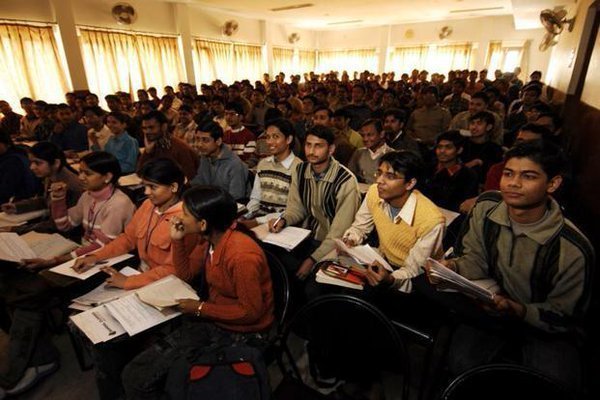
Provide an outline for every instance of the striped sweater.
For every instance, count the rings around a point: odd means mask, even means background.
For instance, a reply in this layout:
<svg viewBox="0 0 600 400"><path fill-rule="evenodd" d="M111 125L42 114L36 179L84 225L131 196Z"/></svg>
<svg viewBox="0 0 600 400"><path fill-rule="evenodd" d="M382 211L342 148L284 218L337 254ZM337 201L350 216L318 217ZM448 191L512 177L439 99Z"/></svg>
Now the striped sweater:
<svg viewBox="0 0 600 400"><path fill-rule="evenodd" d="M51 201L51 214L57 228L61 231L67 231L82 224L83 229L82 246L72 253L73 257L77 257L93 251L107 244L121 234L135 211L135 206L127 195L110 184L105 188L96 192L87 191L82 194L76 205L67 209L66 198Z"/></svg>
<svg viewBox="0 0 600 400"><path fill-rule="evenodd" d="M352 223L360 204L360 194L356 177L345 167L331 157L329 166L320 180L316 178L310 164L306 162L299 165L293 173L285 212L283 217L288 225L298 225L311 230L315 239L323 243L309 256L318 262L335 247L333 239L341 237L344 232Z"/></svg>

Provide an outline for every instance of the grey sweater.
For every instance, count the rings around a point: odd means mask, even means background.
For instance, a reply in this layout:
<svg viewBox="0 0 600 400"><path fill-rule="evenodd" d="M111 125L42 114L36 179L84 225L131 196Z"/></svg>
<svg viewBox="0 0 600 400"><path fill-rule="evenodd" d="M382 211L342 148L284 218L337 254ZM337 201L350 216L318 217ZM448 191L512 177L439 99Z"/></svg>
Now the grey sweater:
<svg viewBox="0 0 600 400"><path fill-rule="evenodd" d="M202 156L200 158L200 162L196 176L191 180L191 185L213 185L221 187L226 190L237 200L247 198L249 194L248 175L248 170L246 166L237 155L232 152L226 145L221 145L221 151L218 158L214 158Z"/></svg>

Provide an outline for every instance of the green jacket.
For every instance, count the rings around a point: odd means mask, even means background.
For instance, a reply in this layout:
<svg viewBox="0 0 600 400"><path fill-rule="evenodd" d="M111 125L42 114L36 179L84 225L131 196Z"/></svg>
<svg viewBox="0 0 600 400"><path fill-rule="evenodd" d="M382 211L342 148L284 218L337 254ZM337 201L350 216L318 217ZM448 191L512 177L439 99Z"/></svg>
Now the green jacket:
<svg viewBox="0 0 600 400"><path fill-rule="evenodd" d="M512 229L507 206L502 200L499 192L486 192L479 197L468 222L467 230L458 246L460 257L455 260L458 272L469 279L495 278L508 297L526 306L525 322L540 329L550 332L566 332L581 325L589 302L594 251L589 241L570 221L563 217L558 203L550 198L548 212L541 223L526 234L516 236Z"/></svg>

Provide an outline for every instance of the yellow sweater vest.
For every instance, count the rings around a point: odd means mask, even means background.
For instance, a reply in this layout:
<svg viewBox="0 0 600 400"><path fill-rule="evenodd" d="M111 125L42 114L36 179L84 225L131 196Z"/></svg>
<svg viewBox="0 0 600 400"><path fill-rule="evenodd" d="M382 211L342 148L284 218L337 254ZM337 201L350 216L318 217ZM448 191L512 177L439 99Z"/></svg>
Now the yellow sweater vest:
<svg viewBox="0 0 600 400"><path fill-rule="evenodd" d="M406 259L411 249L418 240L425 235L435 226L445 221L444 217L436 205L418 191L414 189L413 193L417 196L416 207L412 226L401 219L396 223L391 219L386 209L379 203L380 199L377 190L377 185L372 185L367 194L367 204L372 216L375 227L378 234L380 246L379 248L389 262L399 267L403 267Z"/></svg>

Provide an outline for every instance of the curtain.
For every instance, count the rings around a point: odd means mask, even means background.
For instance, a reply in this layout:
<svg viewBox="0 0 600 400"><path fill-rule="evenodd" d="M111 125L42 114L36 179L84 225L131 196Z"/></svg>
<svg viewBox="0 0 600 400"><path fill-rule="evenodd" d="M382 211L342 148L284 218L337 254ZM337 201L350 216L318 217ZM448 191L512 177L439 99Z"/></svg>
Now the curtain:
<svg viewBox="0 0 600 400"><path fill-rule="evenodd" d="M295 74L303 74L309 72L314 71L316 67L316 50L298 50L298 68Z"/></svg>
<svg viewBox="0 0 600 400"><path fill-rule="evenodd" d="M406 73L410 73L413 69L426 70L431 73L435 72L440 73L447 74L448 71L458 69L470 69L472 62L471 51L472 53L472 46L469 42L465 44L439 45L434 44L400 47L395 48L389 57L388 62L394 72L398 74Z"/></svg>
<svg viewBox="0 0 600 400"><path fill-rule="evenodd" d="M414 68L421 70L425 68L429 46L423 45L417 45L419 46L403 47L398 47L393 50L389 56L388 63L389 69L395 72L398 77L403 73L408 73L409 75Z"/></svg>
<svg viewBox="0 0 600 400"><path fill-rule="evenodd" d="M253 82L262 78L262 74L267 71L265 70L262 54L262 49L260 45L255 45L235 43L229 43L211 40L197 39L194 44L193 52L194 66L196 76L200 83L210 83L219 78L223 83L230 84L237 80L247 79Z"/></svg>
<svg viewBox="0 0 600 400"><path fill-rule="evenodd" d="M528 46L528 42L517 41L513 42L491 41L489 44L486 59L486 64L490 72L494 72L497 68L504 72L512 72L516 67L520 66L527 77L528 64L526 66Z"/></svg>
<svg viewBox="0 0 600 400"><path fill-rule="evenodd" d="M120 91L128 92L132 94L138 89L153 86L159 90L166 85L176 86L180 82L185 80L185 76L178 47L177 39L173 37L160 37L111 31L101 31L85 29L80 29L81 46L88 83L90 90L101 97Z"/></svg>
<svg viewBox="0 0 600 400"><path fill-rule="evenodd" d="M316 72L321 73L327 73L331 71L336 71L341 72L345 70L351 75L355 72L360 72L367 70L374 72L377 70L377 61L376 49L360 49L358 50L332 50L320 51L318 52Z"/></svg>
<svg viewBox="0 0 600 400"><path fill-rule="evenodd" d="M290 49L273 47L273 72L276 76L279 72L284 72L288 76L291 74L295 74L297 70L298 58L296 55L297 51Z"/></svg>
<svg viewBox="0 0 600 400"><path fill-rule="evenodd" d="M20 98L27 97L53 102L64 102L64 94L72 89L66 72L66 67L57 45L52 27L48 26L44 27L12 24L0 24L0 74L2 78L0 84L0 98L9 102L16 111L20 111L19 102Z"/></svg>

